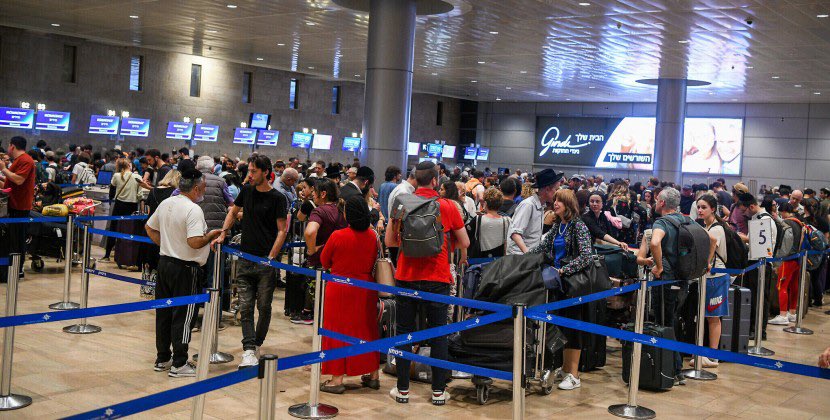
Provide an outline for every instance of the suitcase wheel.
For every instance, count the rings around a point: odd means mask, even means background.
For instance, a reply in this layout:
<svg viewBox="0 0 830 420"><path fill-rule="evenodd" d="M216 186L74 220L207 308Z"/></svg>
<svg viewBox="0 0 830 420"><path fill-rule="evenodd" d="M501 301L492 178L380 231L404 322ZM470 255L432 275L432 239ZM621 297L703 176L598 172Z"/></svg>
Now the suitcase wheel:
<svg viewBox="0 0 830 420"><path fill-rule="evenodd" d="M31 261L31 267L34 271L38 272L42 272L44 268L45 264L43 260L41 259L36 259Z"/></svg>
<svg viewBox="0 0 830 420"><path fill-rule="evenodd" d="M476 385L476 396L477 402L481 405L485 405L489 398L491 387L490 385Z"/></svg>
<svg viewBox="0 0 830 420"><path fill-rule="evenodd" d="M540 395L550 395L554 389L554 385L553 376L549 370L544 370L542 377Z"/></svg>

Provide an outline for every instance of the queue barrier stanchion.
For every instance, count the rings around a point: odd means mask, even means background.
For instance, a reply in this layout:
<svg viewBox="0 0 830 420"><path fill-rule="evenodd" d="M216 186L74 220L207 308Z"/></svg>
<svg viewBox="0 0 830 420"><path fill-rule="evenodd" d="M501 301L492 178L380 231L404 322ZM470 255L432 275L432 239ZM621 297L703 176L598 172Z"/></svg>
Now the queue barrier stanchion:
<svg viewBox="0 0 830 420"><path fill-rule="evenodd" d="M320 403L319 399L321 367L320 363L312 364L309 397L308 403L295 404L288 408L288 412L291 416L304 419L324 419L336 417L339 411L336 407L329 405ZM322 281L322 272L318 270L316 273L313 327L312 346L312 352L320 352L322 349L322 338L319 332L322 323L324 303L324 292L325 282Z"/></svg>
<svg viewBox="0 0 830 420"><path fill-rule="evenodd" d="M234 360L234 356L230 354L218 351L218 325L221 320L221 307L218 298L215 303L212 301L208 304L215 307L214 311L217 315L215 321L215 326L211 327L212 331L212 336L209 357L210 364L221 364L230 362ZM215 247L213 269L213 274L212 289L221 290L222 279L221 276L223 272L222 267L221 260L224 256L222 253L222 245L217 243ZM203 319L202 328L202 334L207 334L205 326L206 319ZM201 352L193 356L193 360L198 361L200 354L206 354Z"/></svg>
<svg viewBox="0 0 830 420"><path fill-rule="evenodd" d="M2 369L0 381L0 411L5 411L19 409L28 406L32 403L32 398L26 395L14 394L11 393L11 382L14 342L15 327L11 326L4 329L4 340L2 358ZM6 310L5 316L15 316L17 307L17 288L19 280L19 272L22 262L22 258L21 254L11 254L7 278Z"/></svg>
<svg viewBox="0 0 830 420"><path fill-rule="evenodd" d="M260 388L258 408L258 420L274 420L276 416L277 373L278 367L278 356L270 354L265 354L259 360L259 368L258 377L260 380Z"/></svg>
<svg viewBox="0 0 830 420"><path fill-rule="evenodd" d="M217 313L220 293L218 288L209 288L210 300L206 303L202 326L202 330L199 349L200 354L209 354L213 332L217 327ZM194 399L192 413L192 419L197 420L201 420L204 412L205 394L199 394ZM207 377L210 362L210 358L202 358L197 361L196 374L196 381L204 381ZM185 328L189 328L186 324Z"/></svg>
<svg viewBox="0 0 830 420"><path fill-rule="evenodd" d="M787 327L783 329L784 332L802 335L811 335L815 332L807 328L801 326L806 306L805 297L807 266L808 257L806 251L800 261L800 272L798 292L799 293L797 307L796 322L794 327Z"/></svg>
<svg viewBox="0 0 830 420"><path fill-rule="evenodd" d="M64 310L77 309L81 306L78 303L70 301L70 290L73 258L74 236L74 214L68 214L64 253L64 283L63 296L61 301L49 305L49 309Z"/></svg>
<svg viewBox="0 0 830 420"><path fill-rule="evenodd" d="M512 394L512 420L520 420L524 418L525 406L525 395L527 383L525 361L526 363L526 319L524 314L525 308L525 304L515 304L513 307L514 328L513 347L513 357L512 361L513 365Z"/></svg>
<svg viewBox="0 0 830 420"><path fill-rule="evenodd" d="M705 318L706 299L707 287L707 278L703 276L698 278L699 288L698 311L696 329L696 346L704 346ZM702 356L698 354L694 356L694 367L691 369L685 369L681 372L685 377L696 380L710 381L717 379L717 375L711 372L704 370L702 364Z"/></svg>
<svg viewBox="0 0 830 420"><path fill-rule="evenodd" d="M629 381L628 398L627 403L623 404L612 405L608 407L609 413L618 417L641 420L646 419L651 419L656 417L655 411L645 407L638 405L637 396L639 388L640 370L642 350L642 343L634 341L633 348ZM640 282L640 288L637 294L637 301L635 319L634 332L642 335L644 326L645 319L646 297L648 289L648 278L646 273Z"/></svg>
<svg viewBox="0 0 830 420"><path fill-rule="evenodd" d="M85 309L88 307L89 282L89 273L86 271L90 264L91 258L91 247L92 237L89 231L89 227L84 224L83 229L82 270L81 285L81 304L80 308ZM101 327L95 325L87 324L87 318L85 318L78 324L68 326L63 328L64 332L72 334L86 334L97 333L101 331Z"/></svg>
<svg viewBox="0 0 830 420"><path fill-rule="evenodd" d="M762 346L763 330L763 318L765 310L764 300L765 294L766 259L762 257L760 266L756 269L758 270L756 286L757 291L756 295L756 306L757 310L756 315L755 332L755 339L754 346L748 348L747 354L761 356L771 356L775 355L775 352Z"/></svg>

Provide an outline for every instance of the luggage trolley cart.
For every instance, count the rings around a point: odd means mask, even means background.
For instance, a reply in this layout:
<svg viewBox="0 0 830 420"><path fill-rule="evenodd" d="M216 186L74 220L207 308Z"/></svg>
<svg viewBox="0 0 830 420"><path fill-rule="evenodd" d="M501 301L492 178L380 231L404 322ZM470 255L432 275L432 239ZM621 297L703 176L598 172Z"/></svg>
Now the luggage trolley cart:
<svg viewBox="0 0 830 420"><path fill-rule="evenodd" d="M73 266L80 264L80 250L82 239L77 226L72 226L73 232L72 250L66 250L64 238L67 234L67 227L65 223L44 222L30 224L27 237L27 245L31 258L31 269L37 272L43 271L45 264L42 257L56 258L56 263L71 257ZM102 202L93 200L91 205L79 208L70 205L70 212L74 216L86 216L91 215L95 207L99 206ZM30 211L30 217L44 217L39 213ZM93 258L90 268L95 268L95 262Z"/></svg>

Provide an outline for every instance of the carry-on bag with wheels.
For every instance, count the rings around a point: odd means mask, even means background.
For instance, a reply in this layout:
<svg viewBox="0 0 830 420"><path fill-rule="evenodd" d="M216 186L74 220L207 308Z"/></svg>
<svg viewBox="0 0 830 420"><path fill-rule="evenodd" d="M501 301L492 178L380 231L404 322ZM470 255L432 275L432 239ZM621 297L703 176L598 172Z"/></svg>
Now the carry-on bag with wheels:
<svg viewBox="0 0 830 420"><path fill-rule="evenodd" d="M675 358L675 352L668 350L647 345L643 345L641 355L639 385L640 389L659 391L671 389L674 384ZM650 323L645 323L643 330L643 334L674 340L674 330L669 327L665 327ZM623 350L622 355L623 363L622 378L628 384L631 371L631 359L633 351L633 342L623 342ZM633 331L633 326L630 324L626 326L626 330Z"/></svg>

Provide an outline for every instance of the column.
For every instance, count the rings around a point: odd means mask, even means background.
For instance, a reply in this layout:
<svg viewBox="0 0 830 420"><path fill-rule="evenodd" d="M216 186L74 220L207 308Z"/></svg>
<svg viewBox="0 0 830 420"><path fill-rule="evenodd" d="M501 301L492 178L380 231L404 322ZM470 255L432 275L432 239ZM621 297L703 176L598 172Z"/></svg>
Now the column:
<svg viewBox="0 0 830 420"><path fill-rule="evenodd" d="M653 175L662 181L671 181L680 185L682 181L682 172L681 167L683 147L683 141L686 99L687 79L674 79L660 78L658 82L655 143Z"/></svg>
<svg viewBox="0 0 830 420"><path fill-rule="evenodd" d="M406 168L406 151L409 137L416 16L416 0L370 0L370 10L363 130L364 144L359 155L362 164L372 167L376 174L382 174L388 164Z"/></svg>

